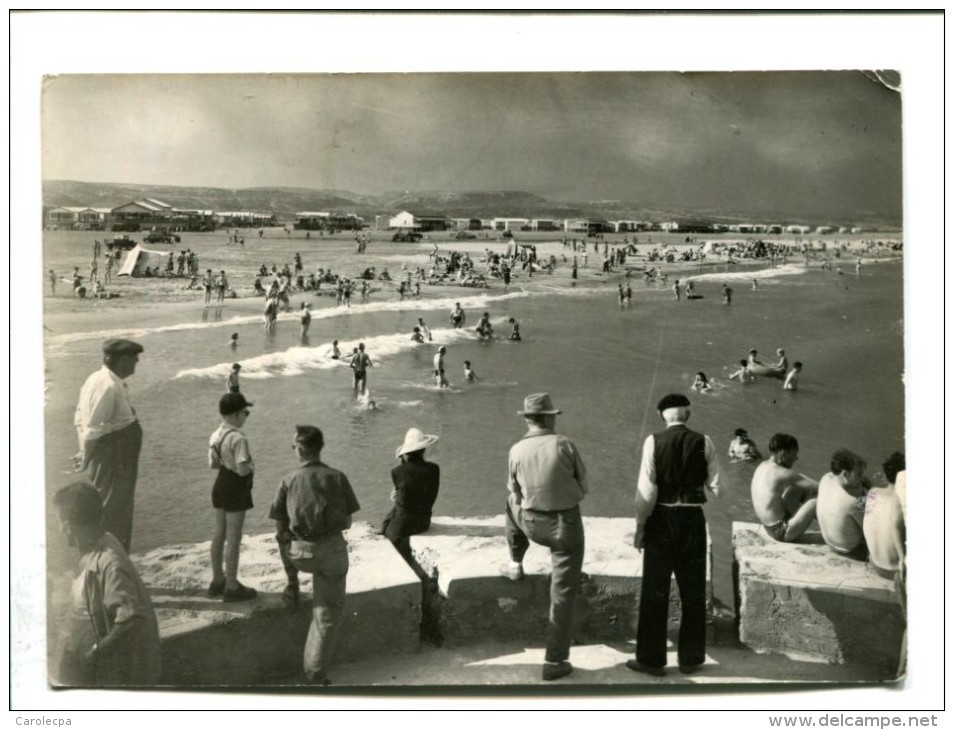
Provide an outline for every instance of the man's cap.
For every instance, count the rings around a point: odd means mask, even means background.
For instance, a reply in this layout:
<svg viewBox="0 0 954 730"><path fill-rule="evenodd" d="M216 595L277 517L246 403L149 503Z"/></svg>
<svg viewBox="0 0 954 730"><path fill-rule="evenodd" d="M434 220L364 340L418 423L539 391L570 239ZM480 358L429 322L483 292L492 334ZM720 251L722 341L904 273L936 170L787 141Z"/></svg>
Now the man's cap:
<svg viewBox="0 0 954 730"><path fill-rule="evenodd" d="M671 393L663 397L658 403L657 410L661 413L670 408L683 407L690 407L690 400L684 395L675 393Z"/></svg>
<svg viewBox="0 0 954 730"><path fill-rule="evenodd" d="M317 427L309 425L296 425L296 435L295 440L304 448L311 451L322 448L324 444L323 435L322 431Z"/></svg>
<svg viewBox="0 0 954 730"><path fill-rule="evenodd" d="M231 415L253 405L253 403L247 401L244 395L240 393L226 393L221 398L219 404L219 411L221 415Z"/></svg>
<svg viewBox="0 0 954 730"><path fill-rule="evenodd" d="M143 346L134 341L126 339L109 339L104 341L102 347L104 354L116 356L127 355L136 355L144 351Z"/></svg>
<svg viewBox="0 0 954 730"><path fill-rule="evenodd" d="M554 408L550 395L546 393L529 394L524 401L524 406L522 411L518 411L518 415L554 415L562 413L562 411Z"/></svg>

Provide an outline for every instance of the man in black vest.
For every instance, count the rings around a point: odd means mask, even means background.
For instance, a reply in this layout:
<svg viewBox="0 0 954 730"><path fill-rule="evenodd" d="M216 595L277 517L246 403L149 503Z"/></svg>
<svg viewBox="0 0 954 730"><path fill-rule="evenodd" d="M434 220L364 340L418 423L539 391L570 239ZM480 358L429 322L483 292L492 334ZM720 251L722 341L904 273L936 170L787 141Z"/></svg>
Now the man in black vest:
<svg viewBox="0 0 954 730"><path fill-rule="evenodd" d="M627 668L654 676L665 675L667 624L671 575L675 573L680 596L682 614L678 642L678 661L680 673L694 673L705 661L706 603L705 598L707 531L702 505L706 502L706 488L718 497L721 479L714 445L708 436L692 431L685 426L690 414L690 402L683 394L668 394L656 406L667 428L647 437L644 444L636 494L637 523L633 547L644 552L643 575L637 631L636 658L627 661Z"/></svg>

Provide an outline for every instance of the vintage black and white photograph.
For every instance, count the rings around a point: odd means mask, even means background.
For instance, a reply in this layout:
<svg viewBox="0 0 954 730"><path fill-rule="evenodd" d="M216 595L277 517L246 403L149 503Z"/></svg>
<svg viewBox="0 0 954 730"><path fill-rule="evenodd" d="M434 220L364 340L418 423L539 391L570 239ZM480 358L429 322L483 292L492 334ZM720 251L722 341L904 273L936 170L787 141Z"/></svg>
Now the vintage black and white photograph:
<svg viewBox="0 0 954 730"><path fill-rule="evenodd" d="M917 241L908 211L907 88L917 72L861 52L854 63L779 65L762 35L763 65L625 62L595 67L575 60L603 42L593 35L565 43L567 17L492 16L503 32L482 46L495 63L461 68L449 61L405 68L398 52L427 17L355 16L353 29L387 19L404 30L371 67L347 57L209 69L206 60L108 69L52 64L30 79L39 105L34 176L43 192L24 217L33 259L23 275L42 316L29 325L39 347L41 446L31 445L39 550L29 552L42 610L42 681L58 702L87 696L107 707L113 696L192 701L293 699L299 709L384 696L645 697L653 710L678 708L681 695L745 709L745 688L785 691L785 709L797 709L798 693L836 688L843 707L897 697L933 658L912 651L918 606L908 583L908 542L922 560L941 543L910 528L908 502L929 513L923 490L906 491L912 429L911 297L913 256L940 262L940 229ZM567 56L543 68L527 61L534 22L552 27ZM253 16L220 15L220 32L254 54ZM342 18L305 15L301 23L341 30ZM438 43L452 45L460 17L444 19ZM635 37L653 16L619 16ZM619 40L613 17L582 17ZM263 14L258 22L288 28L289 16ZM156 14L156 20L190 24L189 14ZM176 55L174 35L155 47Z"/></svg>

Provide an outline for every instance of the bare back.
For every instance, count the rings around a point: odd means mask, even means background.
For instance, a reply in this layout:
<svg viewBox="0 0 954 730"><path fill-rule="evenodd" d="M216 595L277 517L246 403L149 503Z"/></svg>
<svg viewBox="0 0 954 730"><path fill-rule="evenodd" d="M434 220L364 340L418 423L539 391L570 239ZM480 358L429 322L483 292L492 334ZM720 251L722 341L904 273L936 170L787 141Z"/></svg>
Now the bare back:
<svg viewBox="0 0 954 730"><path fill-rule="evenodd" d="M786 488L799 482L802 478L800 474L792 469L778 465L771 457L759 464L753 475L751 486L751 497L754 510L761 523L770 525L789 518L782 497L783 492Z"/></svg>

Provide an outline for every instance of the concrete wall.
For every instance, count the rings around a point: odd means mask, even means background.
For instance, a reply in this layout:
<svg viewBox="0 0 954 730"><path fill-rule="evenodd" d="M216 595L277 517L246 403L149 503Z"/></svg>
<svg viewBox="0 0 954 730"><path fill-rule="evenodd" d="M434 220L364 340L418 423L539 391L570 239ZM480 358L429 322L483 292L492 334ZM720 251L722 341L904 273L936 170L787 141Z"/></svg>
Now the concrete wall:
<svg viewBox="0 0 954 730"><path fill-rule="evenodd" d="M799 543L779 543L770 538L758 524L734 522L733 529L734 574L740 641L756 651L841 664L867 664L889 670L896 670L900 662L905 621L893 582L878 576L867 563L852 560L837 554L824 545L819 533L807 533Z"/></svg>

